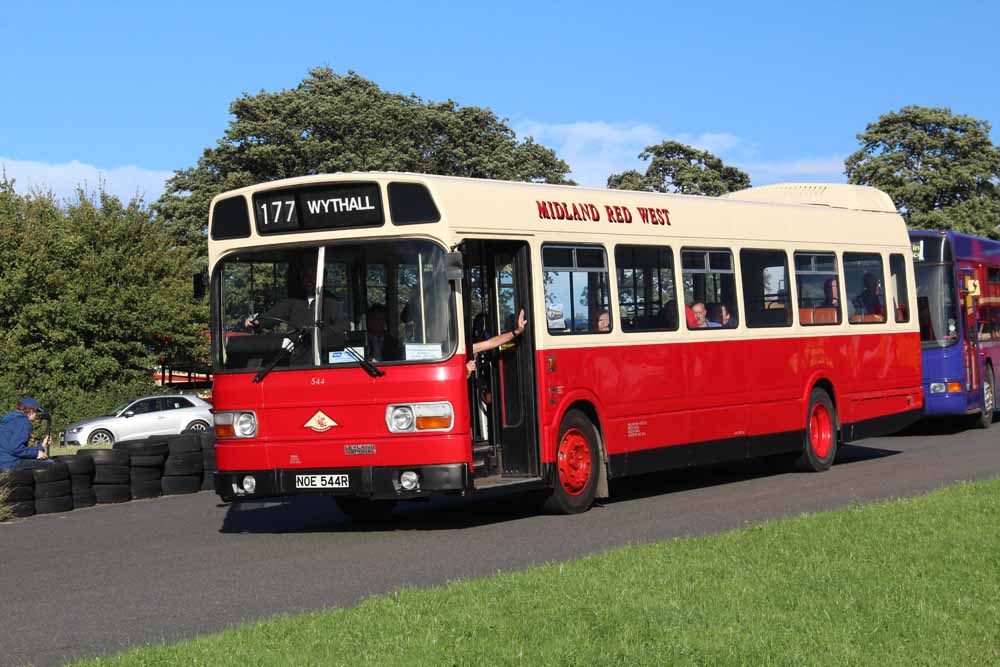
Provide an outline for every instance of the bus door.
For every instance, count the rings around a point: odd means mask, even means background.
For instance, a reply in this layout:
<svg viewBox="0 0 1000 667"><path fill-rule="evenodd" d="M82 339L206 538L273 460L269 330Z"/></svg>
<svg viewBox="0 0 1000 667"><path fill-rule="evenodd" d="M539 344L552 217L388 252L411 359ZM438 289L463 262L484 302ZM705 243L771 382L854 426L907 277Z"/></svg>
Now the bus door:
<svg viewBox="0 0 1000 667"><path fill-rule="evenodd" d="M468 240L462 244L466 274L464 287L468 346L516 328L518 312L523 308L530 322L523 333L515 342L476 355L476 371L470 383L474 452L476 476L533 477L539 475L539 455L537 443L533 329L535 324L530 321L530 253L526 242Z"/></svg>
<svg viewBox="0 0 1000 667"><path fill-rule="evenodd" d="M964 326L963 347L963 358L965 370L965 377L967 409L977 409L981 407L980 350L979 324L977 314L979 298L979 291L974 280L976 276L974 266L965 262L960 262L958 269L958 285Z"/></svg>

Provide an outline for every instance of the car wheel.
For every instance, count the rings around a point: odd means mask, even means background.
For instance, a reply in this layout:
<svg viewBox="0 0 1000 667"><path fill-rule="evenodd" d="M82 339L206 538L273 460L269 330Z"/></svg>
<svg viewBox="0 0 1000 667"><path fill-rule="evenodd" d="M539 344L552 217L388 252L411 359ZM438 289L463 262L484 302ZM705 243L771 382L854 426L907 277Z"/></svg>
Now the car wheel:
<svg viewBox="0 0 1000 667"><path fill-rule="evenodd" d="M93 446L105 447L112 446L115 441L113 434L109 431L105 429L98 429L89 435L87 441L88 445Z"/></svg>
<svg viewBox="0 0 1000 667"><path fill-rule="evenodd" d="M209 430L209 425L207 422L200 420L195 420L189 424L185 427L184 431L191 431L200 432Z"/></svg>

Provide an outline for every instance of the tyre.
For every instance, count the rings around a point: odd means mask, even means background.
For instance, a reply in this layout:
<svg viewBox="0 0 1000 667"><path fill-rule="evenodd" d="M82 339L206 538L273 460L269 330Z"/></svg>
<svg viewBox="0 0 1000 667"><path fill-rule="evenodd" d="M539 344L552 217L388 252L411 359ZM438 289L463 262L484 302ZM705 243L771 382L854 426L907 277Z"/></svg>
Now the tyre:
<svg viewBox="0 0 1000 667"><path fill-rule="evenodd" d="M830 468L836 456L838 445L839 424L836 409L826 391L816 387L811 393L807 413L803 447L803 451L796 462L796 467L802 471L821 472Z"/></svg>
<svg viewBox="0 0 1000 667"><path fill-rule="evenodd" d="M198 433L199 438L202 446L203 451L214 451L216 443L216 437L211 430Z"/></svg>
<svg viewBox="0 0 1000 667"><path fill-rule="evenodd" d="M115 443L115 439L112 433L106 429L97 429L88 436L87 444L91 446L102 447L107 447L111 446Z"/></svg>
<svg viewBox="0 0 1000 667"><path fill-rule="evenodd" d="M184 432L198 433L207 432L211 429L208 423L202 420L193 421L185 427Z"/></svg>
<svg viewBox="0 0 1000 667"><path fill-rule="evenodd" d="M137 482L150 482L154 481L158 483L163 475L162 470L158 468L136 467L132 467L130 470L130 483L134 484Z"/></svg>
<svg viewBox="0 0 1000 667"><path fill-rule="evenodd" d="M35 491L34 486L27 486L7 487L7 502L10 503L30 501L34 501L35 495Z"/></svg>
<svg viewBox="0 0 1000 667"><path fill-rule="evenodd" d="M35 500L35 514L46 514L70 511L74 509L73 495L64 495L64 496L49 498Z"/></svg>
<svg viewBox="0 0 1000 667"><path fill-rule="evenodd" d="M2 485L7 487L30 486L34 486L34 477L32 469L16 469L7 471L0 476L3 480Z"/></svg>
<svg viewBox="0 0 1000 667"><path fill-rule="evenodd" d="M981 413L974 418L974 427L986 429L992 425L996 408L996 389L994 373L992 367L987 366L983 376L983 409Z"/></svg>
<svg viewBox="0 0 1000 667"><path fill-rule="evenodd" d="M215 486L214 479L215 475L214 471L205 470L203 473L201 490L214 490Z"/></svg>
<svg viewBox="0 0 1000 667"><path fill-rule="evenodd" d="M93 478L93 474L89 474L85 475L71 475L71 489L74 494L79 493L89 492L92 486Z"/></svg>
<svg viewBox="0 0 1000 667"><path fill-rule="evenodd" d="M201 490L202 480L202 474L197 475L183 476L164 476L161 480L161 487L163 495L185 494L197 492Z"/></svg>
<svg viewBox="0 0 1000 667"><path fill-rule="evenodd" d="M185 433L180 435L168 436L167 441L170 455L180 454L192 452L200 452L202 448L200 439L197 434L189 433Z"/></svg>
<svg viewBox="0 0 1000 667"><path fill-rule="evenodd" d="M555 484L544 506L547 511L559 514L573 514L586 511L592 504L595 497L599 470L599 437L596 427L584 413L572 409L564 417L561 425L556 455L556 477Z"/></svg>
<svg viewBox="0 0 1000 667"><path fill-rule="evenodd" d="M133 468L136 467L155 468L162 469L167 457L165 454L160 454L156 455L134 455L130 457L130 463Z"/></svg>
<svg viewBox="0 0 1000 667"><path fill-rule="evenodd" d="M203 454L199 449L198 451L179 454L172 454L167 458L164 468L164 476L178 476L197 475L200 477L204 469Z"/></svg>
<svg viewBox="0 0 1000 667"><path fill-rule="evenodd" d="M128 484L130 481L130 467L126 465L96 465L93 480L93 485L113 485Z"/></svg>
<svg viewBox="0 0 1000 667"><path fill-rule="evenodd" d="M144 440L132 441L126 449L131 457L144 456L167 455L168 451L168 445L166 440L151 440Z"/></svg>
<svg viewBox="0 0 1000 667"><path fill-rule="evenodd" d="M131 499L129 484L105 484L101 485L96 485L91 488L98 504L105 504L125 502Z"/></svg>
<svg viewBox="0 0 1000 667"><path fill-rule="evenodd" d="M71 476L84 475L89 475L93 473L94 469L94 463L92 458L88 456L65 455L54 457L54 460L67 465Z"/></svg>
<svg viewBox="0 0 1000 667"><path fill-rule="evenodd" d="M133 481L130 485L131 497L134 499L142 499L158 497L162 495L161 479L159 477L154 480Z"/></svg>
<svg viewBox="0 0 1000 667"><path fill-rule="evenodd" d="M69 479L70 475L69 467L65 464L60 462L53 463L32 469L34 480L36 485L57 481Z"/></svg>
<svg viewBox="0 0 1000 667"><path fill-rule="evenodd" d="M91 457L97 466L104 465L113 465L126 466L130 465L130 457L127 451L110 449L82 449L77 452L77 456L84 455Z"/></svg>
<svg viewBox="0 0 1000 667"><path fill-rule="evenodd" d="M89 489L85 492L80 493L74 492L72 497L75 509L94 506L96 503L96 499L92 489Z"/></svg>
<svg viewBox="0 0 1000 667"><path fill-rule="evenodd" d="M19 518L31 516L35 514L35 504L34 499L30 501L17 502L10 505L11 509L12 515Z"/></svg>
<svg viewBox="0 0 1000 667"><path fill-rule="evenodd" d="M373 500L366 498L350 496L337 496L336 502L340 510L354 522L369 522L381 520L388 516L395 506L395 501L389 500Z"/></svg>
<svg viewBox="0 0 1000 667"><path fill-rule="evenodd" d="M56 498L71 495L72 491L72 483L71 479L64 479L55 481L42 483L36 483L34 490L34 496L35 500Z"/></svg>

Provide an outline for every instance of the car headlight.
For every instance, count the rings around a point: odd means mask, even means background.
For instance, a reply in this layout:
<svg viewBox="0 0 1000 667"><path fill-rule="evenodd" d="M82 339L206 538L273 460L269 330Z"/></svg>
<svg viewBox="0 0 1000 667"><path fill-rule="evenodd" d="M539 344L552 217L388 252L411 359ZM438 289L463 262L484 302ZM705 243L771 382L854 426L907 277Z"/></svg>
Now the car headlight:
<svg viewBox="0 0 1000 667"><path fill-rule="evenodd" d="M454 411L450 402L435 402L431 403L396 404L387 406L386 421L389 431L394 433L405 432L434 431L450 431L454 422Z"/></svg>
<svg viewBox="0 0 1000 667"><path fill-rule="evenodd" d="M214 429L217 438L256 438L258 427L256 416L253 411L220 411L214 413Z"/></svg>
<svg viewBox="0 0 1000 667"><path fill-rule="evenodd" d="M67 429L67 432L73 434L77 434L83 431L84 430L84 426L78 426Z"/></svg>

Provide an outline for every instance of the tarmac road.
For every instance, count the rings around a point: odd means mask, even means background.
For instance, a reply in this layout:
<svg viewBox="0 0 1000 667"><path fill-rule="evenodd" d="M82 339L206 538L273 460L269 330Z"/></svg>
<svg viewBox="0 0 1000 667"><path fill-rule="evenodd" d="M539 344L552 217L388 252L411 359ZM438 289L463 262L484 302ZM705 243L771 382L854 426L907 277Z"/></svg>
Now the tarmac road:
<svg viewBox="0 0 1000 667"><path fill-rule="evenodd" d="M984 479L1000 474L1000 423L988 431L956 431L946 425L925 426L904 435L869 440L842 449L835 468L825 474L772 473L762 461L645 476L612 485L612 499L579 516L544 516L517 499L438 499L401 508L382 524L360 526L347 520L327 497L229 506L208 492L78 510L67 514L39 516L0 525L0 665L59 664L71 658L112 652L149 643L179 640L274 614L353 604L364 597L407 585L434 586L459 578L491 575L499 570L517 570L541 562L570 559L628 543L717 532L758 521L842 506L848 503L920 494L958 480Z"/></svg>

